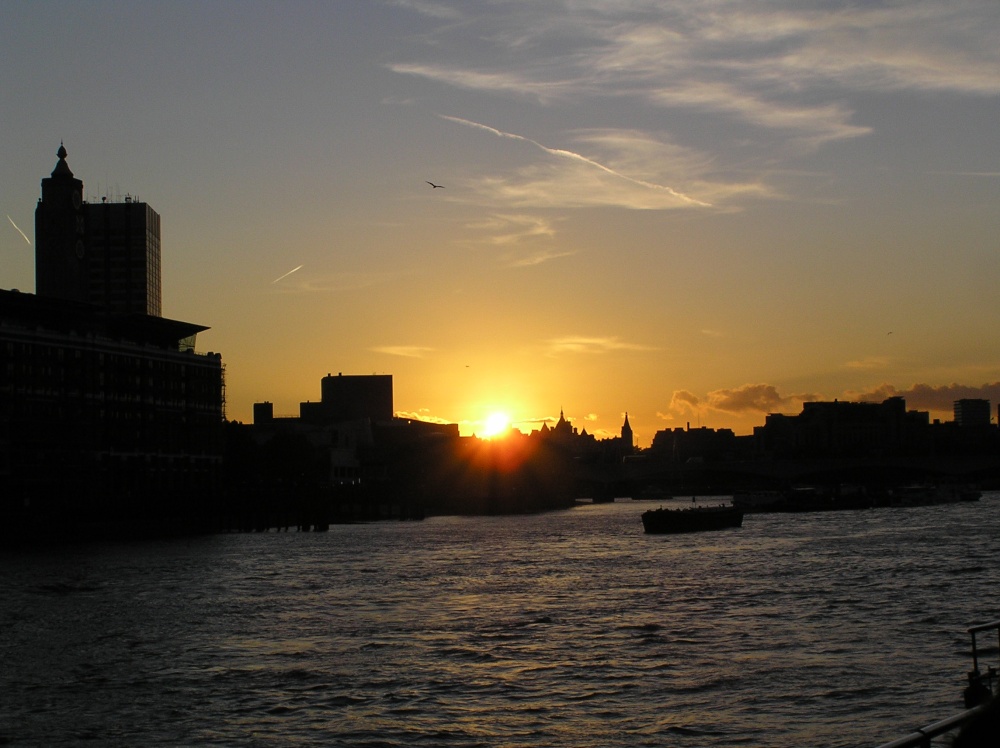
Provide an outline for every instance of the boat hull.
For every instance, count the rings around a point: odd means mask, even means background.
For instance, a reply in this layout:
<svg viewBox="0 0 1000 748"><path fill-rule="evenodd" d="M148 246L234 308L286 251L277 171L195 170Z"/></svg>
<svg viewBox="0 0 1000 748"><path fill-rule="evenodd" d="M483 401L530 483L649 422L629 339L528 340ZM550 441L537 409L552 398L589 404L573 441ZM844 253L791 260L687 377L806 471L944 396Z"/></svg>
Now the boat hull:
<svg viewBox="0 0 1000 748"><path fill-rule="evenodd" d="M662 508L644 512L641 517L646 534L673 534L738 528L742 526L744 512L737 508L729 506L701 507L671 510Z"/></svg>

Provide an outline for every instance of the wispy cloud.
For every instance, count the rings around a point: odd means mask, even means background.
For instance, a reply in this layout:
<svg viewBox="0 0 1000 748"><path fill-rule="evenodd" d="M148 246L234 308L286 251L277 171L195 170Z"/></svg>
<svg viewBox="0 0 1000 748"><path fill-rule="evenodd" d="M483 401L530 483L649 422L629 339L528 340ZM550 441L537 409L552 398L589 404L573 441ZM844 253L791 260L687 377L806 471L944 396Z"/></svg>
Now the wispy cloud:
<svg viewBox="0 0 1000 748"><path fill-rule="evenodd" d="M970 0L950 4L929 0L895 3L808 5L787 1L753 3L628 0L575 0L571 3L492 3L487 10L468 15L461 24L445 24L425 37L436 55L433 63L416 61L390 65L393 71L485 93L530 97L543 103L629 98L667 109L719 113L764 131L782 131L811 144L866 135L871 126L854 122L854 109L845 102L854 94L930 91L989 98L1000 93L1000 45L996 45L996 30L1000 24L1000 5L993 0ZM474 63L461 58L462 43L449 44L455 34L479 39ZM456 3L436 3L434 8L467 6Z"/></svg>
<svg viewBox="0 0 1000 748"><path fill-rule="evenodd" d="M390 355L411 358L422 358L427 354L433 351L433 348L420 346L402 346L398 345L394 346L379 346L369 349L375 352Z"/></svg>
<svg viewBox="0 0 1000 748"><path fill-rule="evenodd" d="M29 245L31 245L31 241L24 232L20 229L9 215L7 215L8 220L12 226L13 226Z"/></svg>
<svg viewBox="0 0 1000 748"><path fill-rule="evenodd" d="M279 293L324 293L357 290L385 284L399 277L399 273L380 273L345 272L327 275L315 275L311 274L307 277L299 276L275 287L272 292Z"/></svg>
<svg viewBox="0 0 1000 748"><path fill-rule="evenodd" d="M648 346L623 341L614 336L608 337L567 336L548 340L546 344L549 355L572 354L601 354L619 351L645 351L654 349Z"/></svg>
<svg viewBox="0 0 1000 748"><path fill-rule="evenodd" d="M278 282L289 276L304 267L304 265L300 265L285 273L272 281L270 282L273 284Z"/></svg>
<svg viewBox="0 0 1000 748"><path fill-rule="evenodd" d="M847 368L863 370L884 369L891 363L887 357L868 357L863 359L848 361L845 365Z"/></svg>
<svg viewBox="0 0 1000 748"><path fill-rule="evenodd" d="M496 214L483 220L468 224L468 229L489 234L486 242L506 250L502 258L503 263L509 267L519 268L536 266L560 258L575 255L575 250L559 249L550 246L556 234L556 219L546 216L519 213L517 214Z"/></svg>
<svg viewBox="0 0 1000 748"><path fill-rule="evenodd" d="M451 420L432 415L429 409L422 408L415 411L396 411L395 416L399 418L422 421L431 423L444 424L454 423Z"/></svg>
<svg viewBox="0 0 1000 748"><path fill-rule="evenodd" d="M423 77L452 85L461 88L490 92L532 96L544 102L556 97L569 95L575 87L571 82L560 83L551 81L535 82L529 78L508 72L482 72L465 68L426 64L410 63L406 64L392 64L387 67L394 72Z"/></svg>
<svg viewBox="0 0 1000 748"><path fill-rule="evenodd" d="M804 394L782 395L775 386L763 383L743 385L739 387L714 390L703 397L686 390L674 391L667 411L658 413L659 417L665 420L683 419L693 416L705 415L713 411L729 414L767 414L777 412L798 412L803 402L820 399L818 395L812 393Z"/></svg>
<svg viewBox="0 0 1000 748"><path fill-rule="evenodd" d="M719 209L734 198L752 196L763 198L780 197L775 190L756 178L716 174L718 167L711 156L673 144L665 134L629 129L601 128L573 129L560 136L574 147L552 148L524 136L458 117L439 115L445 119L492 135L507 142L524 144L543 158L530 158L529 163L465 181L462 194L484 204L502 206L524 213L529 210L613 207L634 210ZM505 154L501 156L509 160L525 154ZM667 184L684 185L682 189ZM551 218L546 219L553 229Z"/></svg>
<svg viewBox="0 0 1000 748"><path fill-rule="evenodd" d="M409 9L424 15L435 18L447 20L459 20L462 16L461 12L457 9L444 2L435 2L432 0L391 0L392 4L404 8Z"/></svg>
<svg viewBox="0 0 1000 748"><path fill-rule="evenodd" d="M443 119L488 132L498 137L511 139L529 144L556 158L567 159L638 187L659 193L669 198L670 202L679 205L702 207L710 207L710 204L679 192L673 188L627 175L584 155L566 149L548 147L530 138L516 134L502 131L490 126L454 116L440 115Z"/></svg>
<svg viewBox="0 0 1000 748"><path fill-rule="evenodd" d="M537 266L560 258L574 255L575 251L568 251L544 250L508 257L508 267L521 268Z"/></svg>
<svg viewBox="0 0 1000 748"><path fill-rule="evenodd" d="M553 219L541 216L528 214L496 214L487 218L468 225L470 229L487 232L491 235L488 241L496 245L518 245L527 241L552 238L556 232Z"/></svg>

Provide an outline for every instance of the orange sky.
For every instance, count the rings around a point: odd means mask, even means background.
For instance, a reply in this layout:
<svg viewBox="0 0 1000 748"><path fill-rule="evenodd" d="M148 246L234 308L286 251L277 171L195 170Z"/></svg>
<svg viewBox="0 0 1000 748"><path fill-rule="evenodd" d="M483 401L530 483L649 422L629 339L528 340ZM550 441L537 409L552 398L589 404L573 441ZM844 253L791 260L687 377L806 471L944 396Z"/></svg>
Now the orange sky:
<svg viewBox="0 0 1000 748"><path fill-rule="evenodd" d="M642 446L661 428L702 425L748 433L771 412L799 413L803 399L907 397L908 406L948 420L956 397L1000 398L1000 137L1000 6L992 0L868 7L845 3L824 11L794 3L729 3L722 14L710 3L492 3L343 1L319 4L54 4L9 4L1 29L5 176L0 191L8 228L0 232L0 287L33 290L33 210L61 140L89 199L135 194L162 215L164 316L208 325L198 348L221 352L227 368L227 413L248 422L254 401L270 400L278 413L296 413L299 402L319 399L319 380L329 372L393 374L397 412L460 424L463 433L481 432L489 413L502 410L526 432L564 411L577 427L601 436L618 434L625 411Z"/></svg>

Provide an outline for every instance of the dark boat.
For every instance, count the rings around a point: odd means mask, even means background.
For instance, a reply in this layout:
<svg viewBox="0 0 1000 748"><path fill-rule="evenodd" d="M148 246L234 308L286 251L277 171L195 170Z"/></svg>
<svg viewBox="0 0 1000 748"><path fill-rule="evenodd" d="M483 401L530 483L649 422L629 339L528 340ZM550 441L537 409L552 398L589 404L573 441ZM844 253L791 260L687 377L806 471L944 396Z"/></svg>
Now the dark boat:
<svg viewBox="0 0 1000 748"><path fill-rule="evenodd" d="M731 506L722 505L713 507L697 507L673 510L661 508L644 512L641 516L645 532L649 534L666 534L716 530L741 527L744 514L742 510Z"/></svg>

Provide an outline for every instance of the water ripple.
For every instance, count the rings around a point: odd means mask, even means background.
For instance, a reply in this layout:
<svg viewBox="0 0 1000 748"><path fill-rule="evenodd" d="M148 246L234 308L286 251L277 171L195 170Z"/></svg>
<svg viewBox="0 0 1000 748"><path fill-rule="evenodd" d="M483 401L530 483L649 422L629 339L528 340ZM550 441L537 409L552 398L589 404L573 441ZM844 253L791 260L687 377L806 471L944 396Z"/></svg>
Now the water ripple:
<svg viewBox="0 0 1000 748"><path fill-rule="evenodd" d="M230 535L174 542L86 546L66 551L0 556L0 693L0 738L19 746L131 745L312 746L580 746L828 746L873 745L958 711L971 655L966 627L1000 616L994 608L1000 557L993 547L1000 524L1000 495L988 494L978 504L809 515L754 515L737 532L669 537L642 535L639 504L598 505L533 517L432 518L423 522L338 526L326 533ZM997 657L995 644L980 656Z"/></svg>

